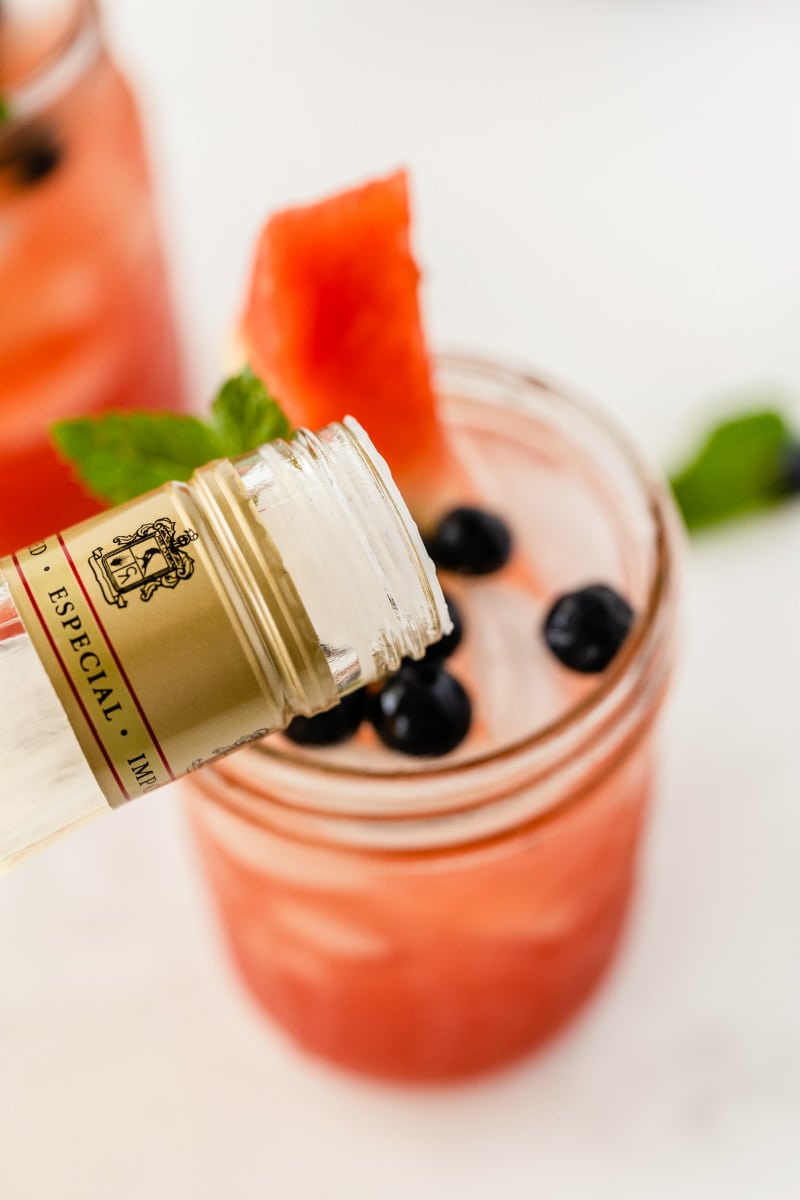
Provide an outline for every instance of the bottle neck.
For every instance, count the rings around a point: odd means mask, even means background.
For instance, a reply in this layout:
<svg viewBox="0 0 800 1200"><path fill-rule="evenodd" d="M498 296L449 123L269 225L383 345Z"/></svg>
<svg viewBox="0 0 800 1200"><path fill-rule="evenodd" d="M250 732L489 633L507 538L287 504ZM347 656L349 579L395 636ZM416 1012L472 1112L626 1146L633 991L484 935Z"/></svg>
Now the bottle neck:
<svg viewBox="0 0 800 1200"><path fill-rule="evenodd" d="M112 806L167 782L250 741L286 726L294 715L311 715L332 705L341 694L367 684L397 667L406 655L418 656L450 626L444 598L413 522L382 461L355 422L267 445L237 462L221 461L200 469L188 483L172 483L0 561L12 598L102 791Z"/></svg>
<svg viewBox="0 0 800 1200"><path fill-rule="evenodd" d="M417 658L450 627L446 606L431 562L413 520L381 456L357 422L347 417L343 423L331 425L316 434L300 430L290 442L274 441L237 460L234 465L246 493L295 588L305 617L313 628L313 642L321 648L339 695L370 683L397 669L404 657Z"/></svg>

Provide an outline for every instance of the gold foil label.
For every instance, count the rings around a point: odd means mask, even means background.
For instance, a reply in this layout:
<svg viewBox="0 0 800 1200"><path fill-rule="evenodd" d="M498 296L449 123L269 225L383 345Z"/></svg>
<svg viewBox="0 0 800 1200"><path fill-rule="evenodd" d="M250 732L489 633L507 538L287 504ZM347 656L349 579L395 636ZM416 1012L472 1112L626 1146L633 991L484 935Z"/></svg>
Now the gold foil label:
<svg viewBox="0 0 800 1200"><path fill-rule="evenodd" d="M286 714L280 672L258 635L254 636L236 589L227 585L224 552L188 485L174 484L86 522L0 562L17 608L109 804L115 806L161 785L285 722ZM247 508L245 493L235 499Z"/></svg>

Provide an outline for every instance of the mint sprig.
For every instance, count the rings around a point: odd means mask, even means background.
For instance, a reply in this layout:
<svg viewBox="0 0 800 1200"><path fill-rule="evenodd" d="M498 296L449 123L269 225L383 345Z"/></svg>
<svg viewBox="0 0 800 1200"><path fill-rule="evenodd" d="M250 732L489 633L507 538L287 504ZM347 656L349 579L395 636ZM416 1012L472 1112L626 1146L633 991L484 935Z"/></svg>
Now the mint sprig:
<svg viewBox="0 0 800 1200"><path fill-rule="evenodd" d="M224 382L211 405L211 427L220 439L225 457L231 457L249 451L260 445L275 439L288 437L290 432L289 422L276 400L270 396L261 380L248 366L242 372Z"/></svg>
<svg viewBox="0 0 800 1200"><path fill-rule="evenodd" d="M197 468L216 458L236 456L275 438L289 436L290 426L279 405L248 367L241 373L225 381L213 401L209 421L190 415L138 411L109 413L96 417L69 419L56 423L50 432L61 455L73 465L81 481L96 497L116 505L173 480L187 480Z"/></svg>
<svg viewBox="0 0 800 1200"><path fill-rule="evenodd" d="M10 120L11 114L11 107L9 101L0 93L0 126Z"/></svg>
<svg viewBox="0 0 800 1200"><path fill-rule="evenodd" d="M796 441L786 420L778 410L761 409L744 413L723 421L707 433L701 445L689 462L669 479L687 528L691 531L713 525L773 506L786 496L790 490L785 468L789 453Z"/></svg>

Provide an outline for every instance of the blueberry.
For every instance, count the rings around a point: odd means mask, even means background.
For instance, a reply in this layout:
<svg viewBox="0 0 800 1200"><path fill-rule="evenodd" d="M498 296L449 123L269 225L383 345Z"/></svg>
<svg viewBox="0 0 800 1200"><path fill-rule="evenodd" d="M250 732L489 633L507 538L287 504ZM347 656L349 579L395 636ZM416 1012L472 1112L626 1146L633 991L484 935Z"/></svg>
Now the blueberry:
<svg viewBox="0 0 800 1200"><path fill-rule="evenodd" d="M362 688L342 698L337 705L326 711L311 717L296 716L285 731L285 735L296 744L314 746L331 745L347 740L355 734L366 714L367 700L366 691Z"/></svg>
<svg viewBox="0 0 800 1200"><path fill-rule="evenodd" d="M589 674L602 672L613 659L623 644L633 623L634 613L629 603L612 588L603 584L593 584L563 595L555 601L544 622L543 633L547 645L562 664L576 671Z"/></svg>
<svg viewBox="0 0 800 1200"><path fill-rule="evenodd" d="M63 150L60 142L53 130L47 126L31 125L19 130L10 137L6 146L0 153L0 167L11 170L18 184L24 187L33 186L46 178L57 169L63 158Z"/></svg>
<svg viewBox="0 0 800 1200"><path fill-rule="evenodd" d="M512 539L508 526L499 516L478 508L463 506L453 510L444 517L427 545L428 552L438 566L466 575L483 575L499 570L509 559L512 547Z"/></svg>
<svg viewBox="0 0 800 1200"><path fill-rule="evenodd" d="M445 635L437 642L431 645L426 652L425 660L437 659L442 660L452 655L461 642L463 635L463 622L460 611L451 597L445 593L445 599L453 628L451 632Z"/></svg>
<svg viewBox="0 0 800 1200"><path fill-rule="evenodd" d="M780 466L780 492L784 495L795 495L800 494L800 442L791 442L782 450Z"/></svg>
<svg viewBox="0 0 800 1200"><path fill-rule="evenodd" d="M445 755L460 744L468 733L471 721L471 704L465 689L439 662L425 662L406 665L385 684L373 701L370 718L381 741L390 748L410 755L424 757Z"/></svg>

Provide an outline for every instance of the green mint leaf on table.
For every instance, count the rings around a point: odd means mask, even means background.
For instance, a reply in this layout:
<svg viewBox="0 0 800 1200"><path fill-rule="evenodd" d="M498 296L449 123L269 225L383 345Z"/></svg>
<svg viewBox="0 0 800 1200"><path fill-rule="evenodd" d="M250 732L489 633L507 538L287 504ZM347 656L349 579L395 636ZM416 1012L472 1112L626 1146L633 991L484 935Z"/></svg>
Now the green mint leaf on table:
<svg viewBox="0 0 800 1200"><path fill-rule="evenodd" d="M52 436L61 455L72 463L80 479L94 495L112 504L119 504L173 480L187 480L195 469L214 459L238 455L276 437L287 437L290 427L279 406L249 369L225 381L213 403L210 422L194 416L167 412L115 412L95 417L68 419L53 425Z"/></svg>
<svg viewBox="0 0 800 1200"><path fill-rule="evenodd" d="M247 366L240 374L226 381L219 391L212 405L212 426L220 438L224 454L229 457L244 453L260 445L277 438L286 438L290 431L289 422L277 402L269 394L259 377Z"/></svg>
<svg viewBox="0 0 800 1200"><path fill-rule="evenodd" d="M724 421L712 429L691 461L669 480L688 529L692 531L772 506L785 497L789 490L785 477L785 462L795 439L784 417L775 409L748 412Z"/></svg>
<svg viewBox="0 0 800 1200"><path fill-rule="evenodd" d="M9 101L0 93L0 126L10 120L11 114L11 109Z"/></svg>

